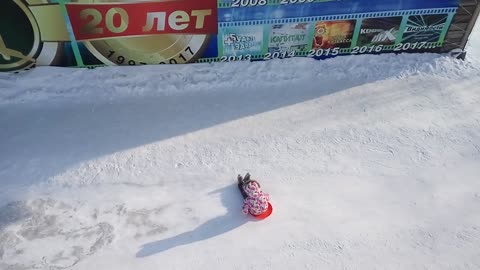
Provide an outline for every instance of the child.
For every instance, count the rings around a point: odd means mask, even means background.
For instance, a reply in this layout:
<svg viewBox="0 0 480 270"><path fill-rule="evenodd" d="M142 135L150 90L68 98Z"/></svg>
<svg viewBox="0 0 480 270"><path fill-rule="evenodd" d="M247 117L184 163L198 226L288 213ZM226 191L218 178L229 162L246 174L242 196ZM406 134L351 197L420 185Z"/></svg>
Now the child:
<svg viewBox="0 0 480 270"><path fill-rule="evenodd" d="M242 211L246 216L249 213L255 216L260 215L264 213L268 210L269 204L270 199L269 194L264 193L261 189L260 184L256 181L250 179L250 175L248 172L243 179L239 174L238 177L238 185L244 199L244 205Z"/></svg>

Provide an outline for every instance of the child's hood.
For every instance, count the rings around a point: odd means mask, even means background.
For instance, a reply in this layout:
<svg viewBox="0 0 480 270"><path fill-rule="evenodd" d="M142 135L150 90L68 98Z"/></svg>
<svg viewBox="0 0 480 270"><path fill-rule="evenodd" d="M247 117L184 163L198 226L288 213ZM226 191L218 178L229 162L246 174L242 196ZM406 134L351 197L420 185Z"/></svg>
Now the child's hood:
<svg viewBox="0 0 480 270"><path fill-rule="evenodd" d="M260 196L262 192L261 191L260 187L258 183L254 181L251 181L245 185L244 189L246 193L249 197L256 198Z"/></svg>

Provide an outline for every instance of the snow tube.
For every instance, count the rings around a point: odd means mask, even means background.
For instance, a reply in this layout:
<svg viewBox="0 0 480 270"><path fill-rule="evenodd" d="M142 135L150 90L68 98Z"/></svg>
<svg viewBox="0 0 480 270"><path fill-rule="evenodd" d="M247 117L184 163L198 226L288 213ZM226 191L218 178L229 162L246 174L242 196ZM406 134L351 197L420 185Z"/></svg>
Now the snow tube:
<svg viewBox="0 0 480 270"><path fill-rule="evenodd" d="M273 211L273 207L269 201L268 205L269 204L267 211L259 215L251 215L255 218L259 220L261 220L265 219L271 215Z"/></svg>

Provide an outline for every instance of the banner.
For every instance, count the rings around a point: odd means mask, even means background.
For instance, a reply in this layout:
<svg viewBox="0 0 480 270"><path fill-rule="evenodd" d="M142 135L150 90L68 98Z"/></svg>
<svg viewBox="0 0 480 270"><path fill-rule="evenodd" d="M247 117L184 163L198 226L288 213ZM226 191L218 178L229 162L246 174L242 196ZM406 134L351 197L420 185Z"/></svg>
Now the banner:
<svg viewBox="0 0 480 270"><path fill-rule="evenodd" d="M178 64L199 62L268 60L277 58L306 57L321 59L342 55L405 52L434 51L442 46L459 4L458 0L233 0L172 0L150 1L89 0L56 1L50 0L3 0L0 4L0 71L13 71L39 65L86 67L114 65Z"/></svg>

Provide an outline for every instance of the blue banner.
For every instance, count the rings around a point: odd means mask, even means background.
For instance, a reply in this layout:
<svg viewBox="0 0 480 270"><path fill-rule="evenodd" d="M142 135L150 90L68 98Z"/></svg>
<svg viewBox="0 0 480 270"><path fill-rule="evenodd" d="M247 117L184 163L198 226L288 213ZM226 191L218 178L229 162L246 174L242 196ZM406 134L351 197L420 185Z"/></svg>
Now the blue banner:
<svg viewBox="0 0 480 270"><path fill-rule="evenodd" d="M459 0L213 0L128 1L93 0L37 0L33 1L5 0L0 2L0 71L11 71L38 65L48 65L90 67L108 65L180 64L188 63L272 60L276 58L305 57L322 59L344 55L411 52L433 52L442 48L453 18L457 12Z"/></svg>
<svg viewBox="0 0 480 270"><path fill-rule="evenodd" d="M294 0L277 0L278 4L271 4L259 5L259 1L252 1L224 0L220 2L226 7L219 9L219 22L255 20L276 19L317 16L367 13L387 11L412 10L439 8L454 8L458 6L460 0L425 0L421 1L417 0L347 0L317 1L300 3ZM247 4L257 3L257 5L242 5L242 3L250 2ZM236 3L235 7L231 6Z"/></svg>

